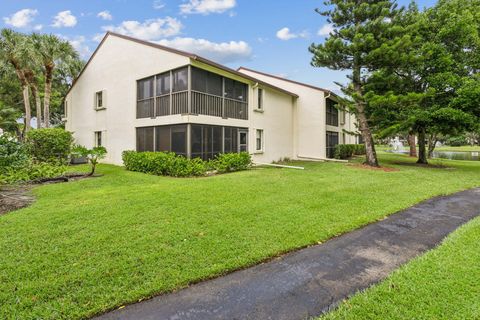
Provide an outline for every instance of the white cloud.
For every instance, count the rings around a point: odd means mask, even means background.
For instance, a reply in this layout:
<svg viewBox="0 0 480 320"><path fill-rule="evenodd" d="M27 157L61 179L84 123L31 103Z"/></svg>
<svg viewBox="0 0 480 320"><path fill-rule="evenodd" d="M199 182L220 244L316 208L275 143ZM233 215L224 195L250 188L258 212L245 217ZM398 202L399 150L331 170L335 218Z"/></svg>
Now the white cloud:
<svg viewBox="0 0 480 320"><path fill-rule="evenodd" d="M180 12L183 14L201 14L206 15L212 13L222 13L226 11L235 7L236 5L236 0L189 0L188 3L180 4Z"/></svg>
<svg viewBox="0 0 480 320"><path fill-rule="evenodd" d="M157 10L159 10L165 7L165 5L162 0L155 0L153 3L153 8Z"/></svg>
<svg viewBox="0 0 480 320"><path fill-rule="evenodd" d="M77 18L73 15L72 14L70 10L66 10L66 11L59 12L54 18L54 20L52 26L57 28L62 27L74 27L77 23Z"/></svg>
<svg viewBox="0 0 480 320"><path fill-rule="evenodd" d="M43 25L39 24L37 25L36 25L32 28L36 31L41 31L43 29Z"/></svg>
<svg viewBox="0 0 480 320"><path fill-rule="evenodd" d="M334 28L332 24L326 24L320 28L317 33L320 36L327 36L334 31Z"/></svg>
<svg viewBox="0 0 480 320"><path fill-rule="evenodd" d="M303 31L299 33L292 33L288 27L285 27L277 31L276 35L277 37L278 38L285 41L288 40L296 38L305 38L308 36L308 32L304 31Z"/></svg>
<svg viewBox="0 0 480 320"><path fill-rule="evenodd" d="M89 58L92 53L92 52L87 43L86 44L87 40L84 36L80 36L70 37L62 35L57 35L60 37L65 40L69 42L72 46L79 54L83 59L85 59Z"/></svg>
<svg viewBox="0 0 480 320"><path fill-rule="evenodd" d="M220 63L228 63L236 61L249 60L252 55L252 50L248 43L241 41L233 41L217 43L202 39L186 38L178 37L171 40L161 40L156 42L159 44L197 54L213 60Z"/></svg>
<svg viewBox="0 0 480 320"><path fill-rule="evenodd" d="M104 10L106 11L102 11L97 14L97 18L98 17L104 20L112 20L113 18L111 14L108 10Z"/></svg>
<svg viewBox="0 0 480 320"><path fill-rule="evenodd" d="M101 41L105 35L105 33L99 33L95 34L92 38L92 41L98 42L102 42Z"/></svg>
<svg viewBox="0 0 480 320"><path fill-rule="evenodd" d="M27 27L33 22L34 18L38 13L38 10L34 9L22 9L13 14L9 17L4 17L3 19L5 23L5 24L18 28L22 28Z"/></svg>
<svg viewBox="0 0 480 320"><path fill-rule="evenodd" d="M162 19L162 18L147 20L143 22L135 21L123 21L119 26L106 26L102 29L106 31L111 31L135 37L146 40L156 40L160 38L169 37L178 35L183 27L182 23L175 18L167 17Z"/></svg>

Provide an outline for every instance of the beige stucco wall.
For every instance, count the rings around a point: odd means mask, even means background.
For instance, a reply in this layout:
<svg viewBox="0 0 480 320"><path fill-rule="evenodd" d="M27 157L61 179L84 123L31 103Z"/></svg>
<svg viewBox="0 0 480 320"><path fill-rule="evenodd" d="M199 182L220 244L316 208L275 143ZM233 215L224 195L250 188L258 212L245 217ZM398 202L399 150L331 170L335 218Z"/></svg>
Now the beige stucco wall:
<svg viewBox="0 0 480 320"><path fill-rule="evenodd" d="M136 149L135 128L143 122L136 119L136 80L188 64L189 58L109 35L66 98L67 104L67 116L66 129L72 131L76 142L91 148L94 144L94 131L102 131L103 144L107 148L108 154L104 162L118 164L122 164L121 153L125 150L132 150ZM94 110L94 93L105 89L104 105L107 109L98 111ZM178 122L184 120L178 115ZM168 119L170 121L177 121L177 119Z"/></svg>
<svg viewBox="0 0 480 320"><path fill-rule="evenodd" d="M294 118L294 152L295 156L312 157L324 158L326 155L326 130L330 131L339 132L339 143L355 143L355 136L345 135L345 142L343 139L343 129L350 131L356 131L355 126L355 117L347 112L345 124L337 126L326 126L326 111L325 98L329 93L301 85L245 69L241 69L238 71L257 78L261 80L288 91L296 93L299 97L296 102ZM338 122L341 123L341 117Z"/></svg>
<svg viewBox="0 0 480 320"><path fill-rule="evenodd" d="M268 88L268 87L259 86L250 90L250 108L249 119L251 119L249 134L249 150L253 155L253 160L258 162L267 163L285 158L294 158L294 130L293 126L294 106L294 99L293 97ZM263 130L264 145L262 151L256 151L256 132L257 128ZM257 111L257 87L263 89L263 110Z"/></svg>

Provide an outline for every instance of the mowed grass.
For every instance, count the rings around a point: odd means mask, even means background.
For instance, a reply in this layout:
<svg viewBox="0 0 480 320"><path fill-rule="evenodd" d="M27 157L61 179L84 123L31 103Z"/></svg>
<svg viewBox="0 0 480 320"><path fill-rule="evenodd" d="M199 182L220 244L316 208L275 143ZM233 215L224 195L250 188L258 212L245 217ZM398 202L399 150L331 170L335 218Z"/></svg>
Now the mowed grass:
<svg viewBox="0 0 480 320"><path fill-rule="evenodd" d="M399 169L394 172L368 170L340 163L295 163L305 166L305 170L263 168L205 178L184 179L153 176L126 171L121 167L101 165L98 171L105 176L66 183L41 186L33 190L37 200L32 206L0 217L0 319L74 319L85 318L110 309L182 287L194 282L254 264L281 253L319 242L369 223L428 198L480 185L480 162L441 161L450 168L427 168L413 166L414 159L398 155L381 154L381 164Z"/></svg>
<svg viewBox="0 0 480 320"><path fill-rule="evenodd" d="M478 247L480 239L480 218L476 218L450 235L439 248L435 249L403 266L380 284L354 296L340 305L337 310L326 315L318 320L349 319L443 319L447 320L480 319L480 251Z"/></svg>
<svg viewBox="0 0 480 320"><path fill-rule="evenodd" d="M435 150L438 151L445 151L464 152L480 152L480 146L473 146L467 145L469 146L458 146L452 147L454 146L448 146L436 147Z"/></svg>

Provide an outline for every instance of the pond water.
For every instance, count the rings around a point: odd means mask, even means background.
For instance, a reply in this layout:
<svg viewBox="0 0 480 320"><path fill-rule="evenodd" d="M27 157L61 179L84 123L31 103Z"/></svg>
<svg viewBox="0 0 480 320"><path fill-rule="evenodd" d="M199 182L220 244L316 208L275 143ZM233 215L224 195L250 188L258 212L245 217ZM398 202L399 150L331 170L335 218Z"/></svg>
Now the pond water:
<svg viewBox="0 0 480 320"><path fill-rule="evenodd" d="M478 161L480 160L480 153L478 152L473 152L451 151L434 151L433 154L433 158L456 160ZM388 152L405 154L409 154L409 150L400 150L396 151L392 150L389 150Z"/></svg>

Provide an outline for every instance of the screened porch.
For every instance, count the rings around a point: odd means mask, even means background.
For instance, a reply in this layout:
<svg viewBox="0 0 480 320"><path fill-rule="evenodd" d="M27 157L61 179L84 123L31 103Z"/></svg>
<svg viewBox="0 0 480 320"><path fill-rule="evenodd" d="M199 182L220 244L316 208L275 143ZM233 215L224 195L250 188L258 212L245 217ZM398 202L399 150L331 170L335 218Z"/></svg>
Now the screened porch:
<svg viewBox="0 0 480 320"><path fill-rule="evenodd" d="M198 68L190 66L180 68L146 78L137 81L137 118L152 118L177 114L205 115L226 118L230 118L248 120L248 85L244 83Z"/></svg>

